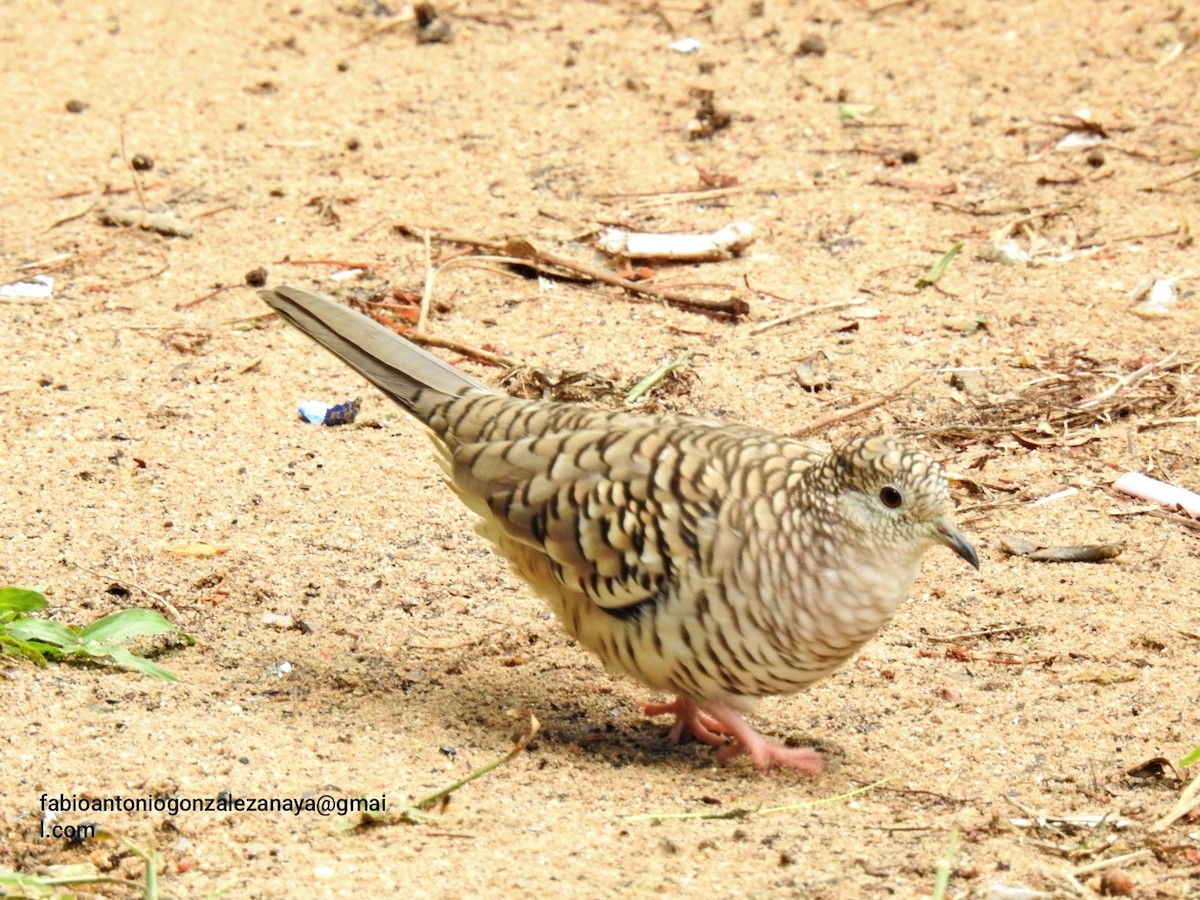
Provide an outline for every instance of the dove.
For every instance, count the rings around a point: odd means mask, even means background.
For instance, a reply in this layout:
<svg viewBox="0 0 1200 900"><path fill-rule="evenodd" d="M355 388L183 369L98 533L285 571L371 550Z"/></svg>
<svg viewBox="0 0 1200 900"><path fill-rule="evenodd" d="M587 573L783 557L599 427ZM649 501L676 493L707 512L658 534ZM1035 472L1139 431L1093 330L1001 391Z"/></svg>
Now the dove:
<svg viewBox="0 0 1200 900"><path fill-rule="evenodd" d="M673 715L672 742L686 735L716 748L719 761L745 754L760 771L776 765L814 776L823 771L822 755L812 747L788 747L761 734L746 719L762 697L793 694L834 672L891 619L918 575L924 552L941 544L978 569L978 553L951 520L948 479L941 465L919 448L886 435L858 435L830 451L763 429L684 416L665 416L511 397L496 391L375 322L319 293L282 285L258 293L281 317L351 367L428 428L449 487L478 518L477 530L547 604L565 631L609 668L675 699L642 707L648 716Z"/></svg>

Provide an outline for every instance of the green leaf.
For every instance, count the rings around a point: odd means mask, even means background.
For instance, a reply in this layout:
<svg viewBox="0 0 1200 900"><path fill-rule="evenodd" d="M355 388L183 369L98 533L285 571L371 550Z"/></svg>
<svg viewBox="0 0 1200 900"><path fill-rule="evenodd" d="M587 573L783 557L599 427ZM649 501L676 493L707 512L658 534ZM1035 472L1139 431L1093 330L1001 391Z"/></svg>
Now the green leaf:
<svg viewBox="0 0 1200 900"><path fill-rule="evenodd" d="M106 650L103 654L119 665L167 682L178 682L178 677L168 670L152 661L134 654L124 647L114 646Z"/></svg>
<svg viewBox="0 0 1200 900"><path fill-rule="evenodd" d="M856 121L861 119L878 111L879 106L875 104L838 103L838 110L840 117L845 120Z"/></svg>
<svg viewBox="0 0 1200 900"><path fill-rule="evenodd" d="M923 276L916 281L915 286L921 288L935 284L942 276L956 256L963 250L964 244L960 242L956 244L942 256L940 260Z"/></svg>
<svg viewBox="0 0 1200 900"><path fill-rule="evenodd" d="M68 627L51 620L24 617L5 625L5 632L18 641L39 641L57 646L68 652L76 652L80 647L78 635Z"/></svg>
<svg viewBox="0 0 1200 900"><path fill-rule="evenodd" d="M1200 746L1197 746L1193 751L1180 761L1180 766L1187 766L1200 761Z"/></svg>
<svg viewBox="0 0 1200 900"><path fill-rule="evenodd" d="M47 602L43 594L36 590L9 586L0 588L0 612L7 611L13 611L23 613L42 609L47 606Z"/></svg>
<svg viewBox="0 0 1200 900"><path fill-rule="evenodd" d="M79 644L95 644L100 645L121 644L134 637L149 635L155 635L175 632L175 628L166 618L156 611L139 608L123 610L103 617L80 631L78 636Z"/></svg>

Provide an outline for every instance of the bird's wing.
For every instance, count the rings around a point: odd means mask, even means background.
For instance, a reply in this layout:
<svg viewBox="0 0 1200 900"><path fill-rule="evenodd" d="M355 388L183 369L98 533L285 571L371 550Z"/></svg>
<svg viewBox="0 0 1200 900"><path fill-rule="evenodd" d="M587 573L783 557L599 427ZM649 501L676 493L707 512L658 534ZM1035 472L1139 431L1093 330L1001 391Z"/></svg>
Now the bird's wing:
<svg viewBox="0 0 1200 900"><path fill-rule="evenodd" d="M558 581L616 615L664 595L677 578L676 567L697 557L701 521L714 516L721 501L720 479L714 470L721 456L710 451L723 429L679 423L550 433L513 440L464 444L453 449L450 480L461 498L491 526L547 558Z"/></svg>

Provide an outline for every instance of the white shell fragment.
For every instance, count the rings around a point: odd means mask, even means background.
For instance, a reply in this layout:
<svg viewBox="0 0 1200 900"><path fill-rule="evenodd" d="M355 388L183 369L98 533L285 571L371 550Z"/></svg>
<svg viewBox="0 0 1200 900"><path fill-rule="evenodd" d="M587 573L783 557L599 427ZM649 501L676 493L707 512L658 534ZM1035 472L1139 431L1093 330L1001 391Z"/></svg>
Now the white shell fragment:
<svg viewBox="0 0 1200 900"><path fill-rule="evenodd" d="M1132 313L1144 318L1161 318L1171 315L1180 299L1175 284L1194 277L1195 272L1176 269L1172 274L1150 276L1143 279L1129 292L1129 298L1134 302Z"/></svg>
<svg viewBox="0 0 1200 900"><path fill-rule="evenodd" d="M696 261L722 259L738 253L754 240L754 226L747 221L737 221L709 234L657 233L631 232L614 228L605 229L600 235L598 241L600 248L606 253L627 258Z"/></svg>
<svg viewBox="0 0 1200 900"><path fill-rule="evenodd" d="M669 48L675 52L683 54L693 54L699 51L702 46L701 42L697 39L688 37L676 40L668 44Z"/></svg>
<svg viewBox="0 0 1200 900"><path fill-rule="evenodd" d="M1064 499L1078 493L1078 488L1074 487L1069 487L1052 494L1045 496L1031 502L1028 506L1036 507Z"/></svg>
<svg viewBox="0 0 1200 900"><path fill-rule="evenodd" d="M1106 143L1107 139L1100 135L1090 131L1072 131L1063 136L1057 143L1055 149L1060 151L1086 149Z"/></svg>
<svg viewBox="0 0 1200 900"><path fill-rule="evenodd" d="M1177 507L1194 517L1200 518L1200 495L1192 491L1154 479L1140 473L1130 472L1118 478L1112 485L1113 489L1125 494L1150 501L1168 507Z"/></svg>
<svg viewBox="0 0 1200 900"><path fill-rule="evenodd" d="M290 615L267 612L262 615L262 623L283 630L290 630L296 627L295 619Z"/></svg>
<svg viewBox="0 0 1200 900"><path fill-rule="evenodd" d="M16 282L0 285L0 297L16 299L50 299L53 293L54 277L46 275L35 275Z"/></svg>
<svg viewBox="0 0 1200 900"><path fill-rule="evenodd" d="M1146 318L1156 318L1169 315L1173 312L1177 302L1177 293L1173 283L1179 279L1163 278L1151 280L1147 288L1144 282L1135 289L1135 298L1140 298L1133 308L1133 313Z"/></svg>

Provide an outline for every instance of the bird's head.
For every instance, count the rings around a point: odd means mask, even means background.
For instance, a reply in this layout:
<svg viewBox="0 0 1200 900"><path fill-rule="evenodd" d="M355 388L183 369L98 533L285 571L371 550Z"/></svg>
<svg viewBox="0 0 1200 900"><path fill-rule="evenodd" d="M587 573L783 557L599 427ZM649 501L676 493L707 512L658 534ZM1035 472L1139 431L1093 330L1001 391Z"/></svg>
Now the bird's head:
<svg viewBox="0 0 1200 900"><path fill-rule="evenodd" d="M828 472L847 515L874 539L873 545L883 550L893 549L902 555L918 557L933 544L944 544L978 570L979 562L976 551L948 517L950 506L949 485L941 465L918 448L889 437L877 435L855 438L835 450L828 462Z"/></svg>

